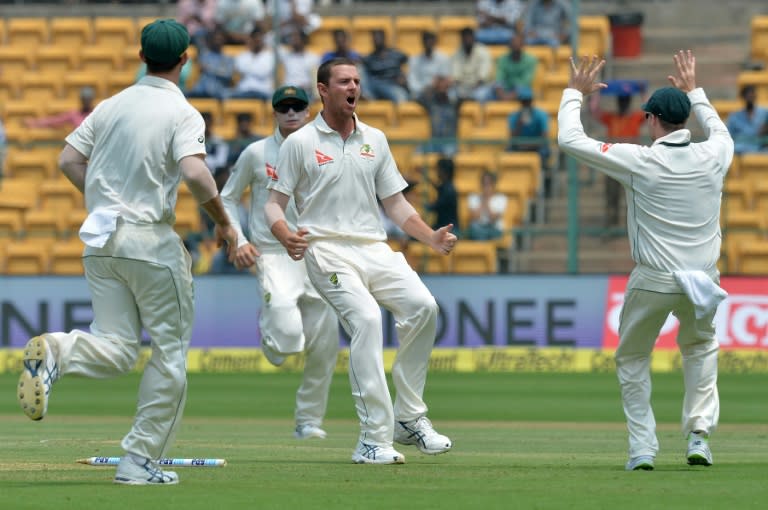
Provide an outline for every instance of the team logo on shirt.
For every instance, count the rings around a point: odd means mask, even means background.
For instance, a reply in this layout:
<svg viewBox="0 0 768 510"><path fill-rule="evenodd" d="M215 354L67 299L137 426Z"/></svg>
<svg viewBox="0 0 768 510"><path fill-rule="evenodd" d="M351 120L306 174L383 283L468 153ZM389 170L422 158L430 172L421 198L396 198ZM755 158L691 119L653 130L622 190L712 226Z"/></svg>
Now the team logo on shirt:
<svg viewBox="0 0 768 510"><path fill-rule="evenodd" d="M339 278L335 272L330 275L329 280L329 281L335 288L339 288L340 286Z"/></svg>
<svg viewBox="0 0 768 510"><path fill-rule="evenodd" d="M613 144L611 143L601 143L599 147L600 151L600 152L605 153L611 148Z"/></svg>
<svg viewBox="0 0 768 510"><path fill-rule="evenodd" d="M271 165L267 163L266 162L265 167L267 177L274 181L278 181L278 175L275 167Z"/></svg>
<svg viewBox="0 0 768 510"><path fill-rule="evenodd" d="M371 146L370 145L370 144L365 143L367 144L362 144L360 148L360 155L367 158L373 158L375 155Z"/></svg>
<svg viewBox="0 0 768 510"><path fill-rule="evenodd" d="M333 162L333 158L332 157L325 154L316 149L315 151L315 155L317 163L320 166Z"/></svg>
<svg viewBox="0 0 768 510"><path fill-rule="evenodd" d="M269 305L271 300L271 293L269 292L265 292L263 298L264 303L267 305Z"/></svg>
<svg viewBox="0 0 768 510"><path fill-rule="evenodd" d="M198 143L202 144L206 141L205 140L204 136L199 136L197 139Z"/></svg>

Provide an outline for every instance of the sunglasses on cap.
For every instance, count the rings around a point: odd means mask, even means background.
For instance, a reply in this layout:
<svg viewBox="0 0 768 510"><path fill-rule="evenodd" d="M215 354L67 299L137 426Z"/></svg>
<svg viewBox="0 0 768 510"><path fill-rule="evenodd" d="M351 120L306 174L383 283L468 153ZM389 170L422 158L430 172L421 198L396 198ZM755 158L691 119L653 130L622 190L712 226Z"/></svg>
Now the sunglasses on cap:
<svg viewBox="0 0 768 510"><path fill-rule="evenodd" d="M304 111L308 106L308 104L301 102L284 102L278 104L274 106L274 110L282 114L288 113L289 110L292 110L297 113Z"/></svg>

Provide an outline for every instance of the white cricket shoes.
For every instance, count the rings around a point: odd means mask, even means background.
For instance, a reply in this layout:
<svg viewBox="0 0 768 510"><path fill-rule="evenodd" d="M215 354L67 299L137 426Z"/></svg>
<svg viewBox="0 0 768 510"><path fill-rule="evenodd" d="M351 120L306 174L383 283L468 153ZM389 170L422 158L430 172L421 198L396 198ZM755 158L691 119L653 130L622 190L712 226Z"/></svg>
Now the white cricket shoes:
<svg viewBox="0 0 768 510"><path fill-rule="evenodd" d="M404 445L415 445L423 453L431 455L435 455L447 452L452 448L452 443L449 438L435 431L430 420L426 416L422 416L414 420L408 421L397 421L395 424L394 441Z"/></svg>
<svg viewBox="0 0 768 510"><path fill-rule="evenodd" d="M327 435L325 431L321 428L317 426L310 424L302 424L297 426L294 432L294 437L297 439L310 439L314 438L319 439L325 439Z"/></svg>
<svg viewBox="0 0 768 510"><path fill-rule="evenodd" d="M126 453L121 459L117 467L114 483L128 485L171 485L178 484L179 478L175 471L164 471L152 460Z"/></svg>
<svg viewBox="0 0 768 510"><path fill-rule="evenodd" d="M364 443L360 440L357 447L352 456L352 462L359 464L405 464L405 456L395 450L390 446L381 446Z"/></svg>
<svg viewBox="0 0 768 510"><path fill-rule="evenodd" d="M648 455L641 455L629 459L625 466L625 470L630 471L637 471L641 470L648 471L654 470L655 466L655 460L654 456Z"/></svg>
<svg viewBox="0 0 768 510"><path fill-rule="evenodd" d="M688 444L686 456L688 465L696 465L711 466L713 462L712 454L708 442L708 435L704 433L691 432L688 437Z"/></svg>
<svg viewBox="0 0 768 510"><path fill-rule="evenodd" d="M40 420L47 414L48 401L52 385L59 377L59 370L56 358L44 335L31 338L27 343L23 352L23 364L24 368L19 378L17 390L17 398L24 413L32 420Z"/></svg>

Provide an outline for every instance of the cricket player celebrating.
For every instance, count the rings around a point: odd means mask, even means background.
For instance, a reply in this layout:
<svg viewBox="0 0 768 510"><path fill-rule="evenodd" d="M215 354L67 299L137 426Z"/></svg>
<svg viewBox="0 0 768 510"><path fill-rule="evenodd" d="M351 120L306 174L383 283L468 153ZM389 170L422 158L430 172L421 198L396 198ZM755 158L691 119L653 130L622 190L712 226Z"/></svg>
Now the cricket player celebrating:
<svg viewBox="0 0 768 510"><path fill-rule="evenodd" d="M430 354L435 338L438 307L434 298L400 253L390 249L381 223L377 195L381 200L387 215L407 233L443 254L450 253L456 241L451 224L435 230L428 227L401 192L408 185L396 167L383 132L361 122L354 113L360 94L360 77L354 61L339 57L323 63L317 71L318 89L324 108L313 121L289 136L281 146L277 170L279 178L270 184L271 192L265 208L265 215L273 233L295 261L306 257L307 272L316 289L331 305L351 338L349 376L362 432L352 458L355 463L393 464L404 462L404 456L393 448L393 442L415 445L426 454L440 454L452 447L450 439L436 432L426 415L427 407L422 399ZM394 313L400 346L391 371L397 398L393 407L383 365L383 333L380 305ZM289 226L284 213L293 195L299 214L297 231Z"/></svg>
<svg viewBox="0 0 768 510"><path fill-rule="evenodd" d="M586 58L572 64L573 72L560 104L558 141L561 148L578 160L598 169L621 183L627 193L628 227L631 253L636 265L629 278L619 328L620 341L615 357L629 436L629 459L626 470L652 470L659 447L651 404L650 355L660 331L669 314L674 314L680 324L677 342L681 352L685 390L682 413L682 431L688 442L686 457L688 464L710 466L713 460L708 441L718 422L719 408L717 373L718 344L713 323L717 305L727 295L719 286L718 260L720 252L720 205L723 182L734 153L734 142L702 89L696 86L694 57L690 50L673 55L677 73L668 77L673 86L657 89L643 106L652 143L649 147L632 144L608 144L586 137L580 119L580 110L584 96L607 85L595 82L605 61ZM691 143L691 132L684 127L692 109L708 138L703 143Z"/></svg>
<svg viewBox="0 0 768 510"><path fill-rule="evenodd" d="M263 304L259 322L263 352L269 361L278 366L284 362L286 355L306 352L302 384L297 392L295 417L296 425L294 436L299 439L326 437L326 433L321 427L328 400L328 393L337 358L339 343L338 321L333 309L323 301L308 279L304 261L294 261L272 234L263 220L264 208L269 192L266 185L276 177L278 151L285 138L305 124L309 116L309 100L305 91L295 86L284 86L275 91L272 97L273 113L277 126L272 136L250 144L239 157L222 192L222 199L233 226L238 233L238 244L235 261L237 267L249 267L256 263L258 277L262 292ZM243 193L250 186L250 238L256 247L244 237L237 210ZM295 228L297 214L292 200L286 210L286 220Z"/></svg>
<svg viewBox="0 0 768 510"><path fill-rule="evenodd" d="M232 260L238 234L231 226L210 172L205 163L204 121L199 113L189 104L177 85L181 69L186 62L189 36L185 27L171 19L154 21L142 29L140 58L147 64L148 74L132 86L102 102L68 137L58 162L64 174L84 195L89 214L79 232L86 246L82 260L92 300L94 318L90 331L51 332L31 339L24 348L24 368L18 383L17 397L26 416L37 421L46 415L51 386L61 375L72 374L95 378L113 377L131 371L138 358L143 329L152 341L152 353L142 375L134 424L121 443L125 453L117 467L114 483L133 485L177 484L176 472L162 470L156 461L166 456L181 420L187 392L186 361L194 319L191 259L173 228L175 202L182 177L197 200L216 223L215 232L219 244L226 240Z"/></svg>

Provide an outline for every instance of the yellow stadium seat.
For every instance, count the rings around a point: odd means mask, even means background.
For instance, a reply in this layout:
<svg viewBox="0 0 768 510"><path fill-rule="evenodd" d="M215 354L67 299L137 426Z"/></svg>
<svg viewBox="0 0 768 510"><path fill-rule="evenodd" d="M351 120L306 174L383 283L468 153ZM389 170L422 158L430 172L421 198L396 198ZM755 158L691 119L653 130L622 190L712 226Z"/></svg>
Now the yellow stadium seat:
<svg viewBox="0 0 768 510"><path fill-rule="evenodd" d="M62 215L68 215L71 210L79 208L84 208L83 196L77 188L66 179L47 180L41 184L39 190L41 207L56 211Z"/></svg>
<svg viewBox="0 0 768 510"><path fill-rule="evenodd" d="M418 153L412 155L407 168L410 176L422 182L435 182L437 179L437 172L436 168L437 162L442 156L437 153Z"/></svg>
<svg viewBox="0 0 768 510"><path fill-rule="evenodd" d="M112 47L94 46L86 47L80 49L80 54L81 67L83 71L97 72L107 74L117 71L123 70L123 58L122 51L115 51Z"/></svg>
<svg viewBox="0 0 768 510"><path fill-rule="evenodd" d="M489 241L478 241L462 240L456 244L452 254L453 272L460 274L481 274L496 273L498 269L497 262L496 243Z"/></svg>
<svg viewBox="0 0 768 510"><path fill-rule="evenodd" d="M10 101L2 105L3 113L3 120L6 125L17 124L23 127L25 119L35 118L40 117L43 113L44 102L33 100L21 99L14 101Z"/></svg>
<svg viewBox="0 0 768 510"><path fill-rule="evenodd" d="M729 210L721 215L722 231L722 236L729 268L732 272L740 267L739 255L740 256L739 246L746 242L758 240L765 236L766 221L764 212L753 210Z"/></svg>
<svg viewBox="0 0 768 510"><path fill-rule="evenodd" d="M757 103L762 104L768 103L768 70L761 70L759 71L741 71L737 78L737 86L740 89L746 85L752 85L755 87L757 95Z"/></svg>
<svg viewBox="0 0 768 510"><path fill-rule="evenodd" d="M535 56L538 62L538 69L546 71L552 71L557 69L556 50L547 45L528 45L523 48L524 52Z"/></svg>
<svg viewBox="0 0 768 510"><path fill-rule="evenodd" d="M66 275L80 275L84 273L82 258L84 248L84 244L76 235L66 240L60 240L53 244L51 248L50 267L51 274Z"/></svg>
<svg viewBox="0 0 768 510"><path fill-rule="evenodd" d="M484 109L481 103L469 100L462 102L459 111L459 115L457 133L460 139L471 137L475 129L480 128L484 122Z"/></svg>
<svg viewBox="0 0 768 510"><path fill-rule="evenodd" d="M48 43L49 37L48 17L21 17L19 18L8 18L6 23L7 29L7 44L13 46L20 46L25 47L31 50L37 47Z"/></svg>
<svg viewBox="0 0 768 510"><path fill-rule="evenodd" d="M756 15L752 17L750 35L750 55L752 59L765 61L768 56L766 50L768 47L768 15Z"/></svg>
<svg viewBox="0 0 768 510"><path fill-rule="evenodd" d="M742 100L738 99L720 99L718 100L712 100L711 103L719 115L721 119L725 122L729 115L744 108L744 104Z"/></svg>
<svg viewBox="0 0 768 510"><path fill-rule="evenodd" d="M55 17L50 19L50 44L58 47L71 49L92 43L93 38L93 30L91 18L86 17Z"/></svg>
<svg viewBox="0 0 768 510"><path fill-rule="evenodd" d="M499 191L506 193L511 193L515 190L523 189L527 191L528 196L532 196L538 188L540 184L540 170L541 164L540 155L536 152L503 152L498 154L497 159L497 173L498 177L497 184ZM522 186L524 182L527 186Z"/></svg>
<svg viewBox="0 0 768 510"><path fill-rule="evenodd" d="M768 174L768 154L764 153L743 153L739 159L739 175L743 178L747 179L753 183L757 183L765 179Z"/></svg>
<svg viewBox="0 0 768 510"><path fill-rule="evenodd" d="M361 119L366 123L382 130L386 132L390 127L396 125L395 112L395 106L392 101L386 100L370 100L361 102L357 107L356 110Z"/></svg>
<svg viewBox="0 0 768 510"><path fill-rule="evenodd" d="M4 273L14 275L35 275L47 273L49 268L50 248L53 243L54 239L43 237L39 238L33 237L8 243L6 247Z"/></svg>
<svg viewBox="0 0 768 510"><path fill-rule="evenodd" d="M43 46L37 49L36 58L36 67L38 72L63 74L74 70L78 68L80 64L79 52L71 46L49 45L51 46Z"/></svg>
<svg viewBox="0 0 768 510"><path fill-rule="evenodd" d="M88 86L93 88L95 92L95 96L97 100L102 99L106 97L106 78L105 73L92 71L76 71L78 72L67 73L61 78L62 94L62 99L79 100L81 88Z"/></svg>
<svg viewBox="0 0 768 510"><path fill-rule="evenodd" d="M28 73L21 76L19 84L19 97L25 100L33 101L46 102L60 97L62 86L61 88L62 75L55 73Z"/></svg>
<svg viewBox="0 0 768 510"><path fill-rule="evenodd" d="M480 192L482 174L487 171L496 171L496 162L495 153L488 151L475 151L471 152L461 151L454 156L454 183L458 192L463 193Z"/></svg>
<svg viewBox="0 0 768 510"><path fill-rule="evenodd" d="M484 107L484 127L491 129L496 129L508 136L509 133L508 118L510 114L520 109L520 103L517 101L488 101Z"/></svg>
<svg viewBox="0 0 768 510"><path fill-rule="evenodd" d="M11 210L24 211L35 206L38 200L38 193L41 183L36 179L8 177L0 181L0 210Z"/></svg>
<svg viewBox="0 0 768 510"><path fill-rule="evenodd" d="M271 106L271 102L268 107L265 101L258 99L229 99L221 102L221 114L219 128L219 134L223 137L225 132L234 135L237 125L237 115L241 113L248 113L252 115L252 125L257 126L272 125Z"/></svg>
<svg viewBox="0 0 768 510"><path fill-rule="evenodd" d="M5 244L20 234L23 230L23 214L21 210L4 209L0 209L0 244Z"/></svg>
<svg viewBox="0 0 768 510"><path fill-rule="evenodd" d="M768 182L762 179L755 181L747 181L743 184L750 187L754 205L756 210L761 212L764 216L768 217ZM768 173L768 167L764 170ZM727 180L726 184L728 184Z"/></svg>
<svg viewBox="0 0 768 510"><path fill-rule="evenodd" d="M752 208L755 194L756 188L760 186L762 182L758 182L756 187L748 180L729 175L725 181L723 191L722 207L724 211L737 210L747 210ZM768 211L767 208L762 210ZM768 202L766 205L768 207Z"/></svg>
<svg viewBox="0 0 768 510"><path fill-rule="evenodd" d="M54 177L57 170L57 160L53 159L50 152L43 150L21 150L10 152L6 162L9 175L16 178L32 179L38 181Z"/></svg>
<svg viewBox="0 0 768 510"><path fill-rule="evenodd" d="M423 52L422 36L423 31L429 31L434 33L439 37L437 33L437 22L435 17L430 15L401 15L394 18L393 26L395 34L395 40L391 43L401 51L411 56L419 54Z"/></svg>
<svg viewBox="0 0 768 510"><path fill-rule="evenodd" d="M23 46L6 46L0 45L0 67L4 74L21 74L30 71L34 66L34 52L28 48Z"/></svg>
<svg viewBox="0 0 768 510"><path fill-rule="evenodd" d="M451 256L442 255L437 253L428 246L419 242L410 242L404 254L410 266L416 271L420 273L449 273L451 268Z"/></svg>
<svg viewBox="0 0 768 510"><path fill-rule="evenodd" d="M460 31L467 27L477 29L477 21L475 16L471 15L442 15L437 18L437 29L438 35L437 48L445 54L449 56L453 55L459 48L461 39Z"/></svg>
<svg viewBox="0 0 768 510"><path fill-rule="evenodd" d="M138 40L139 29L137 29L134 18L128 17L96 17L93 22L94 32L94 43L99 46L114 48L120 50L128 45L135 44Z"/></svg>
<svg viewBox="0 0 768 510"><path fill-rule="evenodd" d="M0 111L3 105L18 97L19 81L19 74L0 73Z"/></svg>
<svg viewBox="0 0 768 510"><path fill-rule="evenodd" d="M123 66L126 71L132 71L135 75L142 64L139 54L140 50L140 45L127 45L122 51ZM197 54L193 47L188 48L188 54L190 57Z"/></svg>
<svg viewBox="0 0 768 510"><path fill-rule="evenodd" d="M62 229L64 215L59 211L51 209L30 209L24 215L24 232L27 237L44 237L48 236L53 237L57 237Z"/></svg>
<svg viewBox="0 0 768 510"><path fill-rule="evenodd" d="M351 34L352 48L363 56L369 55L373 51L372 30L384 30L386 45L391 47L395 45L395 41L392 18L386 15L377 16L356 15L352 17L351 30Z"/></svg>
<svg viewBox="0 0 768 510"><path fill-rule="evenodd" d="M396 104L397 124L397 128L404 130L406 129L412 132L421 134L422 139L431 137L431 125L429 117L423 106L416 102L412 101L406 101Z"/></svg>
<svg viewBox="0 0 768 510"><path fill-rule="evenodd" d="M735 269L736 272L744 274L761 275L768 275L768 240L764 239L743 241L738 247L738 264Z"/></svg>
<svg viewBox="0 0 768 510"><path fill-rule="evenodd" d="M609 43L610 39L610 22L608 16L598 15L593 16L580 16L578 22L579 28L578 43L579 47L578 52L578 56L590 56L594 55L601 56L605 56L609 55L610 51Z"/></svg>
<svg viewBox="0 0 768 510"><path fill-rule="evenodd" d="M220 100L211 98L189 98L188 100L191 105L197 109L201 113L208 112L213 116L214 125L217 125L221 123L222 116L221 109L221 105Z"/></svg>
<svg viewBox="0 0 768 510"><path fill-rule="evenodd" d="M5 18L0 18L0 44L5 44L6 40L6 35L7 31Z"/></svg>
<svg viewBox="0 0 768 510"><path fill-rule="evenodd" d="M309 35L308 49L322 56L325 52L332 51L335 47L333 36L334 30L343 30L351 34L350 31L351 19L346 16L323 16L320 26ZM354 42L350 38L351 47L354 48Z"/></svg>
<svg viewBox="0 0 768 510"><path fill-rule="evenodd" d="M558 101L561 99L563 91L568 85L570 78L570 70L566 71L561 71L545 73L542 77L541 84L541 88L539 92L535 97L539 100L544 102L553 101Z"/></svg>

